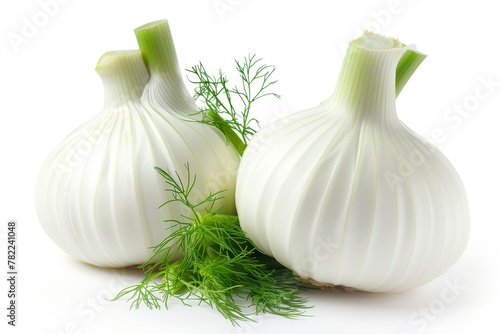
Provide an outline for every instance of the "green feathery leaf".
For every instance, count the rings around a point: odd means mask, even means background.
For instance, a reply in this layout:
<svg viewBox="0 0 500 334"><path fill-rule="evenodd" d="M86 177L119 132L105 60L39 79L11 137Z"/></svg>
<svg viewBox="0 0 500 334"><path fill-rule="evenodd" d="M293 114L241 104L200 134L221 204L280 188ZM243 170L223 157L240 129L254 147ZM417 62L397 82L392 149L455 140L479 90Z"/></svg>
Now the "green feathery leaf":
<svg viewBox="0 0 500 334"><path fill-rule="evenodd" d="M269 257L261 253L249 239L239 225L238 217L218 213L219 209L214 209L221 192L210 194L200 202L194 203L190 200L190 193L196 181L196 177L191 175L188 163L186 164L187 180L182 180L177 173L171 174L159 168L155 168L163 177L173 198L163 205L175 202L181 203L189 209L190 215L185 221L175 221L175 230L159 244L153 248L153 254L149 260L141 266L146 276L141 283L122 290L115 299L130 296L131 306L137 308L142 304L150 308L160 308L162 304L168 308L169 300L174 298L188 305L191 300L207 304L218 311L235 325L241 320L251 320L252 315L263 313L270 313L290 318L302 316L307 308L306 299L297 294L302 285L301 279ZM210 209L201 211L202 206Z"/></svg>
<svg viewBox="0 0 500 334"><path fill-rule="evenodd" d="M269 92L269 88L278 81L271 79L275 70L274 66L262 64L262 59L256 58L256 55L246 57L241 61L235 60L236 68L240 78L240 85L230 88L229 81L223 72L219 70L218 75L210 76L201 62L187 71L191 73L197 78L190 81L196 85L195 92L195 99L200 101L204 105L199 109L203 116L200 122L216 127L223 132L228 141L232 143L241 156L249 141L256 132L259 126L258 120L250 116L250 111L255 102L260 99L271 96L279 98L278 94Z"/></svg>

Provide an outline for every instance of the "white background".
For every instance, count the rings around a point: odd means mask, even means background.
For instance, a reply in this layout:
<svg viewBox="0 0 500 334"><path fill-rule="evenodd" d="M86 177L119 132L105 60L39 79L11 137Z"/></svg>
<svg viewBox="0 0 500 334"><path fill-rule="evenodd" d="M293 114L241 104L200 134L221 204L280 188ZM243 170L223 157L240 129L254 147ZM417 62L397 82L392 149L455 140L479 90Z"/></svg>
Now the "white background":
<svg viewBox="0 0 500 334"><path fill-rule="evenodd" d="M0 92L1 96L0 147L0 175L1 269L6 273L6 223L11 218L19 221L19 269L18 328L6 326L7 280L0 283L1 332L18 333L132 333L154 331L185 333L307 333L498 333L499 286L500 274L498 257L500 168L499 158L500 50L498 39L500 21L493 0L443 1L417 0L335 1L195 0L183 1L161 0L109 0L103 1L61 0L44 23L43 4L50 0L2 1L0 8ZM259 317L237 329L208 307L184 307L174 303L168 311L129 310L129 303L106 301L122 288L139 280L139 272L104 270L75 262L53 244L40 227L34 208L34 187L37 173L45 157L69 132L99 112L103 98L100 80L94 70L98 58L108 50L137 48L133 29L145 23L162 18L169 19L182 69L187 68L202 60L211 71L223 68L227 73L233 70L233 59L255 53L277 67L276 76L279 80L276 90L283 95L281 100L260 106L259 115L264 124L274 113L289 113L318 104L332 93L343 57L343 46L365 28L396 37L406 44L412 43L429 56L415 74L400 96L397 105L400 118L417 132L432 140L434 131L442 130L445 139L436 143L456 167L468 191L471 213L471 235L468 247L460 261L441 277L422 287L402 294L381 294L330 292L305 293L314 307L308 312L311 317L293 321L276 317ZM26 20L41 26L16 47L9 39L15 34L21 37ZM468 104L472 112L451 122L444 119L448 109ZM476 90L487 92L481 78L494 81L487 97L475 98ZM458 290L450 290L449 284L459 285Z"/></svg>

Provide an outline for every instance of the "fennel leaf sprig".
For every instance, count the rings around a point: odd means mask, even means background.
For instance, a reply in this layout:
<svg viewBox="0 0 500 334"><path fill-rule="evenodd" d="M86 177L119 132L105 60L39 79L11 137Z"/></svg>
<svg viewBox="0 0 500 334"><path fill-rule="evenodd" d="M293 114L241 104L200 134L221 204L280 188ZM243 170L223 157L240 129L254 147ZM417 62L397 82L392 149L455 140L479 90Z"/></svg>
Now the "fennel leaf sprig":
<svg viewBox="0 0 500 334"><path fill-rule="evenodd" d="M275 71L275 66L262 64L262 59L250 54L241 61L235 60L236 68L240 78L240 84L230 88L229 80L220 69L217 75L209 75L201 62L187 71L191 73L197 78L189 80L196 85L194 98L203 104L199 111L204 115L200 122L217 127L221 131L237 150L241 156L252 136L256 133L259 126L258 120L250 116L251 107L258 100L270 96L281 98L278 94L269 92L269 88L273 86L277 81L271 78Z"/></svg>
<svg viewBox="0 0 500 334"><path fill-rule="evenodd" d="M180 203L186 207L189 213L180 220L173 220L176 229L158 245L153 248L153 254L149 261L140 266L145 272L145 278L138 284L122 290L115 299L130 295L131 307L138 308L142 303L150 308L160 308L162 304L168 308L170 299L175 298L188 305L190 301L207 304L218 311L234 325L243 320L251 320L252 315L263 313L270 313L292 318L301 317L307 307L305 299L297 294L302 281L289 270L282 267L272 258L260 253L240 228L237 216L220 214L216 206L222 192L212 193L200 202L193 203L190 199L190 193L196 183L196 176L192 176L187 163L187 180L183 181L177 173L173 175L159 168L156 168L168 186L166 190L172 194L172 199L163 204Z"/></svg>

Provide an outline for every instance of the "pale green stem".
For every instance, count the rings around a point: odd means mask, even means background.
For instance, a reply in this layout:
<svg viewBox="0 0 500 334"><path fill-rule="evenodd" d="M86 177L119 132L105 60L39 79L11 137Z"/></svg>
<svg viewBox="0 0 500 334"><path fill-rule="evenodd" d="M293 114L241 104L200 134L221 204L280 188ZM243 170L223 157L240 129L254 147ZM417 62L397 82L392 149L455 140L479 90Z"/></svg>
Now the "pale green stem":
<svg viewBox="0 0 500 334"><path fill-rule="evenodd" d="M152 74L159 74L165 76L180 75L179 66L173 41L169 26L167 20L161 20L146 24L140 27L135 29L136 38L145 61L147 67Z"/></svg>
<svg viewBox="0 0 500 334"><path fill-rule="evenodd" d="M175 48L169 26L167 20L161 20L146 24L140 27L135 29L136 38L152 80L147 88L147 96L153 104L156 102L172 112L182 113L187 116L197 112L198 110L193 99L185 87L178 62Z"/></svg>
<svg viewBox="0 0 500 334"><path fill-rule="evenodd" d="M108 52L100 58L96 67L96 71L100 76L104 86L105 102L104 101L105 108L115 108L130 101L139 100L149 79L149 75L139 50L131 51L114 51Z"/></svg>
<svg viewBox="0 0 500 334"><path fill-rule="evenodd" d="M427 56L427 55L421 53L414 50L407 50L401 57L398 63L396 70L396 96L398 96L401 91L415 71Z"/></svg>
<svg viewBox="0 0 500 334"><path fill-rule="evenodd" d="M367 32L365 34L350 43L339 77L334 95L335 101L347 112L364 117L370 116L381 118L396 119L395 104L396 97L425 56L413 50L394 39Z"/></svg>

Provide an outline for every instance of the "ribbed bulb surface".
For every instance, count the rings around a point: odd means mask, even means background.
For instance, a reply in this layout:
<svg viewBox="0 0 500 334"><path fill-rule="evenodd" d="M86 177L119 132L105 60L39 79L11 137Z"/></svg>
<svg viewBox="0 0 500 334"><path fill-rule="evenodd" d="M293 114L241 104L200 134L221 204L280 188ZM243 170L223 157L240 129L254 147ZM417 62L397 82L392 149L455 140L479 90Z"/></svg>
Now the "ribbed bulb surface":
<svg viewBox="0 0 500 334"><path fill-rule="evenodd" d="M395 103L395 78L397 62L406 50L397 40L388 39L368 45L360 40L351 42L333 95L318 107L292 114L265 127L254 136L242 158L237 181L236 202L242 228L260 249L303 277L321 284L341 285L367 291L402 291L425 283L440 275L455 263L465 249L469 232L469 213L465 190L454 168L438 150L412 131L397 118Z"/></svg>
<svg viewBox="0 0 500 334"><path fill-rule="evenodd" d="M36 189L36 207L39 219L45 231L58 246L76 259L102 267L123 267L141 264L150 258L152 253L150 248L162 241L171 230L166 229L173 224L164 222L168 219L179 219L185 213L180 205L171 204L158 208L172 196L165 190L168 186L153 167L158 167L171 172L177 171L182 179L187 178L185 164L189 163L191 172L197 179L192 195L193 200L205 198L209 192L227 189L225 199L219 204L224 205L224 213L234 214L235 171L239 163L239 157L236 151L227 144L223 134L214 128L194 121L187 116L199 111L183 86L173 46L169 46L171 50L166 68L175 66L167 76L160 65L148 69L145 65L141 51L109 52L101 58L96 69L102 79L105 92L104 108L96 117L74 131L50 154L40 172ZM155 27L138 32L149 38L158 38L166 43L172 40L161 31L168 29L165 22L161 22Z"/></svg>

